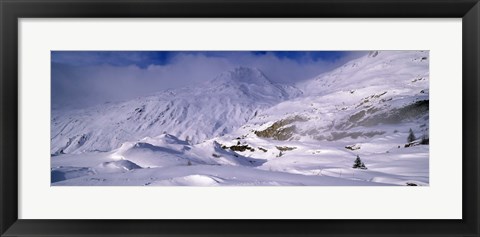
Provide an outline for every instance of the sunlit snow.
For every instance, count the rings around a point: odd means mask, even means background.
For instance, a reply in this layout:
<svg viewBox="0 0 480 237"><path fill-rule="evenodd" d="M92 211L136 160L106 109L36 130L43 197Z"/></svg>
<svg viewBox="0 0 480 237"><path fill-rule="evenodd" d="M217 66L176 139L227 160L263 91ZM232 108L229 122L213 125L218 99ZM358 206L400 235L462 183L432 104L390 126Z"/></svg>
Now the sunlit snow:
<svg viewBox="0 0 480 237"><path fill-rule="evenodd" d="M79 185L176 186L268 186L272 185L317 186L355 186L378 185L429 186L429 51L375 51L331 71L293 85L274 84L260 69L242 67L223 73L199 86L174 89L120 103L108 103L84 109L52 111L51 130L51 185L75 186ZM367 169L352 168L358 155ZM407 141L411 129L416 139Z"/></svg>

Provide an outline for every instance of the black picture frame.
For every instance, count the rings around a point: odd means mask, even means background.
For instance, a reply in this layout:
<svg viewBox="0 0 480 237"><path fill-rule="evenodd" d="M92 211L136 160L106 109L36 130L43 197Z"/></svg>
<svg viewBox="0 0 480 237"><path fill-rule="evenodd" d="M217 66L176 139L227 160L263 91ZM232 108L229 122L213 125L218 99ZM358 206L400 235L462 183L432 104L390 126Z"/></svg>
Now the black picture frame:
<svg viewBox="0 0 480 237"><path fill-rule="evenodd" d="M0 0L1 28L1 74L0 155L1 173L0 194L1 200L0 232L1 236L138 236L269 236L274 235L291 236L479 236L479 146L479 83L480 5L478 0L368 0L364 1L352 0L220 0L120 0L116 1L70 0ZM416 18L463 18L463 60L462 97L463 121L462 187L463 193L463 218L459 220L252 220L42 220L18 219L18 99L18 26L17 22L19 18L72 18L75 17L115 18L132 17L246 17L277 17L324 17L347 18L357 17Z"/></svg>

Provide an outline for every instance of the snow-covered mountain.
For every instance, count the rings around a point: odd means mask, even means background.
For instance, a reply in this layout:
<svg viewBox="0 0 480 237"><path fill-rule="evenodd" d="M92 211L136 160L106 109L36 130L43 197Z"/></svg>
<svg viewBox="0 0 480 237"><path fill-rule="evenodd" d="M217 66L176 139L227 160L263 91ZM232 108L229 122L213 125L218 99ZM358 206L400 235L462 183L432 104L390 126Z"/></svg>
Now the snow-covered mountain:
<svg viewBox="0 0 480 237"><path fill-rule="evenodd" d="M246 124L240 132L243 136L253 133L260 137L282 140L309 138L332 141L344 138L371 137L401 130L401 126L409 126L420 134L428 136L429 87L428 52L424 51L408 51L404 52L392 51L375 51L363 57L352 61L332 71L297 85L305 94L280 103L259 113Z"/></svg>
<svg viewBox="0 0 480 237"><path fill-rule="evenodd" d="M226 72L200 86L166 91L155 95L115 104L105 104L91 108L69 111L53 111L51 126L51 154L57 155L63 153L78 153L96 151L109 151L118 147L124 142L137 140L146 137L153 137L164 133L168 133L195 144L209 138L226 134L246 123L259 112L282 101L301 94L299 90L291 86L279 85L271 82L259 69L239 67L231 71Z"/></svg>
<svg viewBox="0 0 480 237"><path fill-rule="evenodd" d="M362 57L351 61L336 69L292 86L272 83L260 70L242 67L226 72L195 88L184 88L162 92L156 95L116 104L108 104L81 110L56 112L52 113L52 181L57 185L304 185L429 185L429 51L373 51ZM356 157L361 158L366 168L358 169L351 167Z"/></svg>

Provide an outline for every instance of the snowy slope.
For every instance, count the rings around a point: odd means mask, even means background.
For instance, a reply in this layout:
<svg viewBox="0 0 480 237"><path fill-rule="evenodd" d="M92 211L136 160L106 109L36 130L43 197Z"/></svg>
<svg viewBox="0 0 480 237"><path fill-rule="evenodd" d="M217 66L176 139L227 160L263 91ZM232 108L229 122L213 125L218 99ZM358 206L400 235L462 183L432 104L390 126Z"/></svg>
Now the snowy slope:
<svg viewBox="0 0 480 237"><path fill-rule="evenodd" d="M428 135L429 74L428 65L428 52L406 51L383 51L373 52L366 56L352 61L337 69L301 84L297 86L304 91L304 95L280 103L266 110L259 112L257 116L244 125L238 135L245 135L254 133L262 137L280 140L297 140L305 138L333 141L344 138L371 137L411 128L419 135Z"/></svg>
<svg viewBox="0 0 480 237"><path fill-rule="evenodd" d="M118 147L124 142L137 140L146 137L153 137L165 133L171 134L194 143L202 142L206 139L228 133L242 125L254 116L256 112L301 93L296 89L289 86L278 85L270 82L262 72L257 69L239 67L231 71L222 74L201 86L194 88L184 88L162 92L156 95L117 104L106 104L91 108L71 111L53 111L51 126L51 154L57 155L63 153L79 153L93 151L109 151Z"/></svg>
<svg viewBox="0 0 480 237"><path fill-rule="evenodd" d="M364 57L352 61L337 69L296 86L304 91L303 95L281 103L262 111L239 129L222 137L216 138L217 142L230 146L239 143L244 146L253 147L255 151L239 152L243 155L268 160L258 168L273 171L280 171L308 175L321 175L402 185L413 183L417 185L428 185L429 149L428 143L429 131L429 85L428 52L407 52L384 51L372 52ZM352 164L358 154L367 165L368 170L360 170L352 169ZM417 139L412 145L406 141L411 128ZM427 144L419 145L422 141Z"/></svg>

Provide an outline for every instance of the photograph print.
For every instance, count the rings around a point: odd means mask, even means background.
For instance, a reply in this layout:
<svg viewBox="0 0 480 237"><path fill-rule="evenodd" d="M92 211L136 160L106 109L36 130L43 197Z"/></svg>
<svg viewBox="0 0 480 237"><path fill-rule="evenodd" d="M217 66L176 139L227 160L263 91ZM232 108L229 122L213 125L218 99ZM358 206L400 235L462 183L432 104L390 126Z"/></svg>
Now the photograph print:
<svg viewBox="0 0 480 237"><path fill-rule="evenodd" d="M50 168L52 186L429 186L429 51L383 51L51 51L51 115Z"/></svg>

